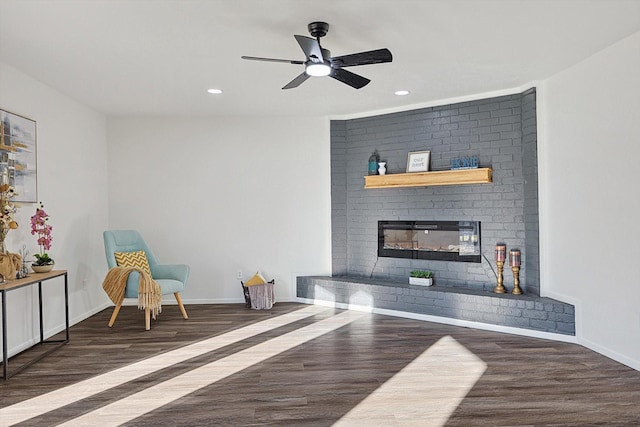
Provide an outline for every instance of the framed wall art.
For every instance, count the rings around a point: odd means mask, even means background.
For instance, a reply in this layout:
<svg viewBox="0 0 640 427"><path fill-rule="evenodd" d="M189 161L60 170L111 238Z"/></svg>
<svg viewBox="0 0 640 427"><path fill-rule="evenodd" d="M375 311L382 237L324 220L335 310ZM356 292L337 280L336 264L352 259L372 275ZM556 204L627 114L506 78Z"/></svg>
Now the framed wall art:
<svg viewBox="0 0 640 427"><path fill-rule="evenodd" d="M10 183L17 194L14 201L23 202L37 202L37 159L36 122L28 118L0 109L0 174L7 174Z"/></svg>
<svg viewBox="0 0 640 427"><path fill-rule="evenodd" d="M408 154L406 171L407 173L414 172L424 172L429 171L430 157L430 151L418 151L414 152L409 152Z"/></svg>

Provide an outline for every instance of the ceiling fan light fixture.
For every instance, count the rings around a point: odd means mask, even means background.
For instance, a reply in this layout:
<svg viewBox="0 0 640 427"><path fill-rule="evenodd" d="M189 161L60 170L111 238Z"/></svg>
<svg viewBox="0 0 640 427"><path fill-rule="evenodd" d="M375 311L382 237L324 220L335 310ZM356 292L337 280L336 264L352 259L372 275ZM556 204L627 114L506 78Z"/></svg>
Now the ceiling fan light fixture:
<svg viewBox="0 0 640 427"><path fill-rule="evenodd" d="M324 63L311 63L306 66L305 71L309 76L319 77L324 76L328 76L331 71L331 67Z"/></svg>
<svg viewBox="0 0 640 427"><path fill-rule="evenodd" d="M246 60L263 61L305 66L304 71L284 86L283 90L292 89L299 86L311 77L317 77L328 76L355 89L361 89L371 81L344 68L349 67L392 62L392 53L385 48L333 57L328 49L323 48L320 43L320 38L325 36L329 29L329 23L317 21L308 25L308 29L313 38L300 35L293 35L305 55L305 60L295 60L246 56L240 56Z"/></svg>

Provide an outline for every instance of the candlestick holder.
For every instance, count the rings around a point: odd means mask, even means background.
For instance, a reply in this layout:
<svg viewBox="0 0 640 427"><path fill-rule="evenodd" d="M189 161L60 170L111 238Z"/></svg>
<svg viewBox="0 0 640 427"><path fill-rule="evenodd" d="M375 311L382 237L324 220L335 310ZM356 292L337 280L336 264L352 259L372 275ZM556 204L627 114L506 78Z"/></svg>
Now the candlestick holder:
<svg viewBox="0 0 640 427"><path fill-rule="evenodd" d="M511 267L514 277L514 287L511 293L516 295L520 295L524 293L523 292L519 285L520 283L519 278L519 274L520 266L513 266Z"/></svg>
<svg viewBox="0 0 640 427"><path fill-rule="evenodd" d="M497 267L498 267L497 284L493 291L495 293L506 293L506 289L503 285L503 273L504 261L496 261Z"/></svg>

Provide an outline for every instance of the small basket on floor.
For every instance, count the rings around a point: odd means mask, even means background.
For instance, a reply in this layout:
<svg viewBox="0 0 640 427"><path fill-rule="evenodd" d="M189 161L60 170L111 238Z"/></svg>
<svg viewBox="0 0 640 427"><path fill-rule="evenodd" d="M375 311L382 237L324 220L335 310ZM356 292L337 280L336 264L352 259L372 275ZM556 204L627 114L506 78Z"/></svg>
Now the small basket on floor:
<svg viewBox="0 0 640 427"><path fill-rule="evenodd" d="M271 281L260 284L246 285L241 281L246 307L259 310L264 309L271 309L275 301L275 295L274 288L275 280L271 280Z"/></svg>

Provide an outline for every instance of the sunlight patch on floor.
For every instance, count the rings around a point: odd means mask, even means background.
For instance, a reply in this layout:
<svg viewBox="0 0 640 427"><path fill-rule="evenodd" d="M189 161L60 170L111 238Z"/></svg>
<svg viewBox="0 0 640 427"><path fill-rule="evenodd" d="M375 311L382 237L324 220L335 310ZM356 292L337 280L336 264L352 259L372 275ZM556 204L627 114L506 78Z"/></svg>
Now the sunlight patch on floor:
<svg viewBox="0 0 640 427"><path fill-rule="evenodd" d="M338 427L355 426L417 426L422 427L443 426L488 367L485 363L450 336L445 336L387 381L333 425Z"/></svg>
<svg viewBox="0 0 640 427"><path fill-rule="evenodd" d="M442 338L368 396L336 423L335 426L443 426L487 368L485 363L450 336ZM62 424L66 426L84 426L89 425L112 426L123 424L275 356L340 328L367 315L357 311L346 311L248 348L157 384L130 396L89 412ZM323 307L309 306L300 310L275 317L171 351L167 352L17 404L0 409L0 426L13 425L73 403L122 384L244 339L326 311Z"/></svg>
<svg viewBox="0 0 640 427"><path fill-rule="evenodd" d="M270 318L226 333L155 356L62 388L28 400L0 409L0 426L10 426L57 409L133 380L206 353L297 321L326 311L325 307L308 306L299 310Z"/></svg>
<svg viewBox="0 0 640 427"><path fill-rule="evenodd" d="M88 413L60 425L63 426L86 426L90 425L109 426L116 426L127 422L170 403L191 393L300 345L347 325L366 314L353 311L347 311L293 331L241 351L150 387L142 391Z"/></svg>

